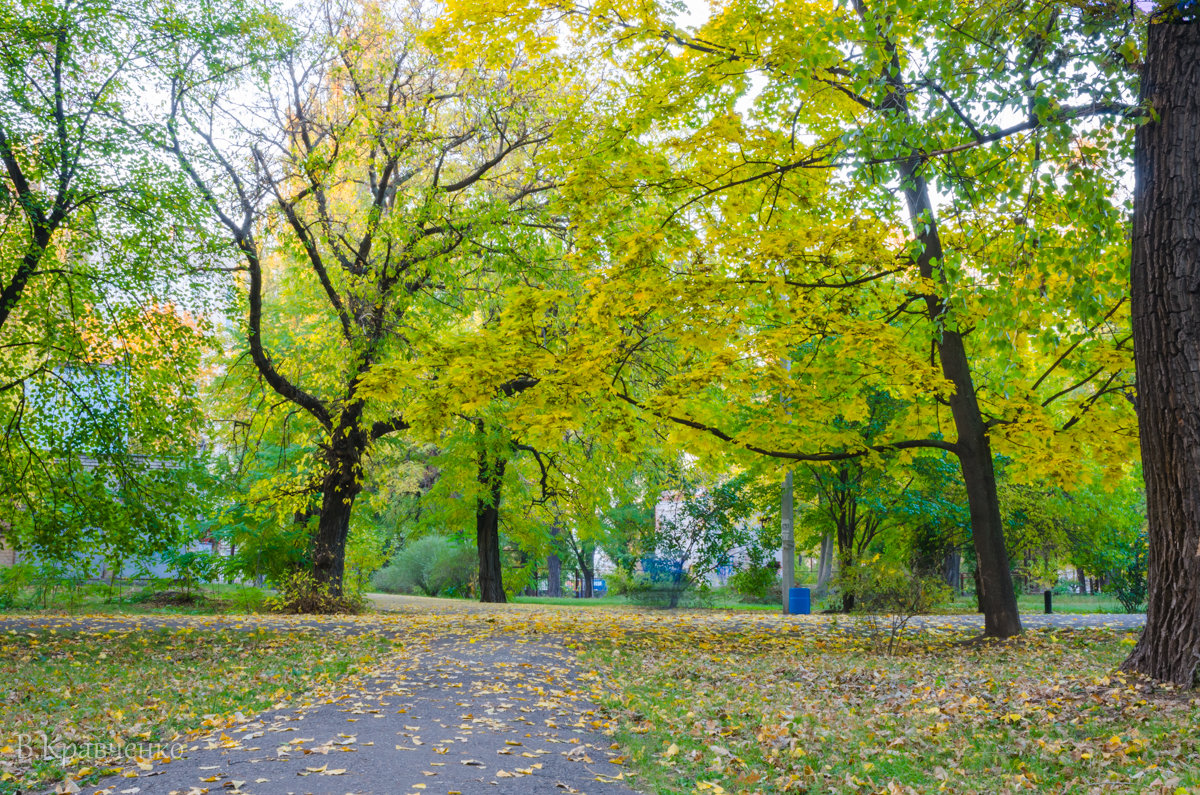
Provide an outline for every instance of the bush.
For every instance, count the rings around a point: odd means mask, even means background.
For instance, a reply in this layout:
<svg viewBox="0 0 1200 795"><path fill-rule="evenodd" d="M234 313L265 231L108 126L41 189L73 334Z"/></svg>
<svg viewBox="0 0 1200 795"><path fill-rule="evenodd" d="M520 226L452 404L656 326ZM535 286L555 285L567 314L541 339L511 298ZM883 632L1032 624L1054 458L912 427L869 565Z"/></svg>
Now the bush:
<svg viewBox="0 0 1200 795"><path fill-rule="evenodd" d="M36 574L36 568L29 564L23 563L0 569L0 609L10 609L17 606L22 590L32 582Z"/></svg>
<svg viewBox="0 0 1200 795"><path fill-rule="evenodd" d="M1144 530L1138 534L1132 545L1116 556L1107 572L1108 585L1125 610L1130 613L1139 612L1145 609L1148 592L1148 550L1147 535Z"/></svg>
<svg viewBox="0 0 1200 795"><path fill-rule="evenodd" d="M210 552L198 550L176 549L162 553L162 559L174 575L176 584L189 594L199 585L213 583L218 577L222 568L222 559Z"/></svg>
<svg viewBox="0 0 1200 795"><path fill-rule="evenodd" d="M634 577L621 570L616 570L605 576L607 583L607 591L610 596L621 596L628 595L634 586Z"/></svg>
<svg viewBox="0 0 1200 795"><path fill-rule="evenodd" d="M428 596L449 595L464 595L469 592L475 575L477 559L474 550L443 536L427 536L407 544L394 555L390 563L372 576L372 584L377 590L389 593L420 593Z"/></svg>
<svg viewBox="0 0 1200 795"><path fill-rule="evenodd" d="M767 603L771 598L772 587L776 585L779 578L777 569L769 566L753 566L735 572L729 579L729 587L745 601L759 603Z"/></svg>
<svg viewBox="0 0 1200 795"><path fill-rule="evenodd" d="M844 597L853 595L853 613L867 615L872 636L878 639L886 632L888 654L893 652L904 630L914 616L928 613L939 604L949 599L952 593L948 585L938 577L923 577L902 566L881 560L878 555L840 572L834 582L834 589Z"/></svg>
<svg viewBox="0 0 1200 795"><path fill-rule="evenodd" d="M630 601L641 606L671 609L682 607L695 607L712 606L712 595L706 584L696 582L688 572L683 570L682 562L661 558L646 558L641 562L645 571L635 574L626 592Z"/></svg>
<svg viewBox="0 0 1200 795"><path fill-rule="evenodd" d="M347 613L356 614L364 611L365 603L360 592L345 592L340 595L332 594L328 585L317 583L311 572L304 570L297 570L280 578L277 584L277 594L265 602L272 611L293 614L324 614Z"/></svg>

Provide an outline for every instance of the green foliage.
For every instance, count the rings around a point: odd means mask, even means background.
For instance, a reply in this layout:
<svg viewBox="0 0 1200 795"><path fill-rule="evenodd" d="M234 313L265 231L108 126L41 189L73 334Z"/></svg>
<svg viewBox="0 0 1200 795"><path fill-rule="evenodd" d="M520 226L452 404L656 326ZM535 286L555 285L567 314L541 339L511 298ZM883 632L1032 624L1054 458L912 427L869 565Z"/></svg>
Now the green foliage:
<svg viewBox="0 0 1200 795"><path fill-rule="evenodd" d="M1101 570L1108 576L1108 586L1126 611L1131 613L1145 610L1148 591L1148 538L1146 530L1142 528L1133 538L1128 539L1127 545L1115 544L1108 546L1105 554L1107 566Z"/></svg>
<svg viewBox="0 0 1200 795"><path fill-rule="evenodd" d="M265 601L270 611L291 614L357 614L366 611L367 604L361 593L345 591L341 593L334 593L329 584L317 582L310 571L298 570L284 575L276 584L276 594Z"/></svg>
<svg viewBox="0 0 1200 795"><path fill-rule="evenodd" d="M866 614L888 614L913 615L928 613L952 595L945 583L935 578L918 576L905 567L887 561L878 556L873 556L852 568L840 571L835 579L836 588L843 593L854 594L854 612Z"/></svg>
<svg viewBox="0 0 1200 795"><path fill-rule="evenodd" d="M886 637L886 649L889 654L894 651L912 617L928 613L951 598L952 592L945 582L935 577L921 576L905 567L883 559L876 555L853 566L839 571L834 580L834 590L842 595L844 604L850 612L865 615L868 627L876 638Z"/></svg>
<svg viewBox="0 0 1200 795"><path fill-rule="evenodd" d="M751 566L733 573L729 579L728 586L747 601L766 602L772 599L772 590L777 584L779 580L779 570L772 566Z"/></svg>
<svg viewBox="0 0 1200 795"><path fill-rule="evenodd" d="M9 609L17 605L23 589L33 582L37 572L33 565L26 563L18 563L11 566L0 568L0 609Z"/></svg>
<svg viewBox="0 0 1200 795"><path fill-rule="evenodd" d="M64 560L80 551L97 554L115 564L174 544L196 510L205 479L198 449L202 425L197 386L201 353L208 341L206 318L213 307L213 257L182 175L170 169L120 117L147 105L147 64L178 43L157 29L159 8L118 0L75 3L16 0L0 7L0 153L4 160L0 173L0 382L0 503L22 508L6 513L8 542L41 558ZM162 129L148 122L141 130Z"/></svg>
<svg viewBox="0 0 1200 795"><path fill-rule="evenodd" d="M162 560L173 573L175 583L183 587L185 593L190 595L197 585L215 582L223 571L223 560L218 556L210 552L201 550L171 549L161 554Z"/></svg>
<svg viewBox="0 0 1200 795"><path fill-rule="evenodd" d="M764 493L754 475L745 472L723 480L684 470L674 479L659 508L654 538L653 556L669 565L677 563L697 579L721 566L731 564L734 551L740 551L754 564L761 564L771 553L761 542L763 537L757 530L761 525L761 501L778 499L773 490Z"/></svg>
<svg viewBox="0 0 1200 795"><path fill-rule="evenodd" d="M410 542L396 552L388 565L376 572L371 579L372 585L378 590L390 593L419 593L429 596L449 595L464 596L470 592L476 572L475 550L443 536L431 535Z"/></svg>

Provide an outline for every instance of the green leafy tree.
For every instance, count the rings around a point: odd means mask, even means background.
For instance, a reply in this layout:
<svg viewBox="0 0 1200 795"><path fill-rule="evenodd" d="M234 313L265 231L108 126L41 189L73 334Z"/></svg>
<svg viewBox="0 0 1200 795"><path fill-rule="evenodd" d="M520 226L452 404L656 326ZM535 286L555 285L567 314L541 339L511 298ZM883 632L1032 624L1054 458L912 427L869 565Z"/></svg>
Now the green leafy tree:
<svg viewBox="0 0 1200 795"><path fill-rule="evenodd" d="M753 454L794 462L821 462L916 450L945 451L958 460L971 520L987 635L1005 637L1020 632L992 453L1010 454L1043 473L1064 474L1085 447L1116 461L1129 454L1133 437L1127 398L1132 382L1124 270L1126 206L1111 186L1124 170L1136 106L1128 89L1133 21L1113 6L934 1L791 5L786 12L750 0L721 5L694 31L674 24L672 8L650 4L590 6L574 20L583 39L630 77L614 93L612 118L580 132L597 156L580 160L568 189L587 210L584 247L605 272L587 304L603 338L625 340L610 359L619 398L674 423L698 446L700 433ZM886 437L865 448L829 421L865 415L865 385L884 389L911 407ZM670 347L679 353L651 379L620 372L633 355ZM464 5L462 17L499 24L488 6ZM513 34L538 39L541 29L528 25ZM816 352L806 358L792 353L807 344Z"/></svg>
<svg viewBox="0 0 1200 795"><path fill-rule="evenodd" d="M245 343L264 384L320 428L313 464L320 501L311 556L314 577L334 594L340 591L352 510L362 490L363 459L380 439L416 426L433 436L454 422L454 415L536 385L517 372L455 364L456 348L475 350L473 288L521 265L509 233L538 212L537 196L548 186L533 157L547 138L545 114L555 99L550 80L522 56L498 68L452 62L426 47L429 20L421 9L331 4L295 12L306 36L293 39L279 63L267 63L261 83L248 88L262 104L264 125L242 124L251 113L233 102L233 84L182 71L173 77L170 136L164 143L202 194L245 269ZM303 346L292 348L262 309L269 293L281 290L304 292L312 308ZM212 133L224 124L233 128L227 137Z"/></svg>
<svg viewBox="0 0 1200 795"><path fill-rule="evenodd" d="M149 555L182 539L205 483L199 452L199 354L207 343L204 321L210 283L204 271L213 262L194 226L197 214L183 182L120 122L120 110L143 101L145 68L172 46L163 32L162 8L127 2L16 2L0 8L0 427L0 503L7 504L4 531L8 541L48 560L92 552L119 570L126 560Z"/></svg>

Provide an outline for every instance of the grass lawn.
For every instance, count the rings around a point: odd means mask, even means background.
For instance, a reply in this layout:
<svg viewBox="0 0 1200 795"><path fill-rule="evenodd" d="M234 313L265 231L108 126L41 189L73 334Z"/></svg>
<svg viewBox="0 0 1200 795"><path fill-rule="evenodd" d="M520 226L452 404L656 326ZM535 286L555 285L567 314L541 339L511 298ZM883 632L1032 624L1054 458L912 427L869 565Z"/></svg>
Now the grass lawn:
<svg viewBox="0 0 1200 795"><path fill-rule="evenodd" d="M628 633L591 644L585 657L605 681L603 704L611 715L637 789L657 793L923 792L1139 792L1200 793L1200 696L1126 679L1114 671L1133 644L1136 633L1111 630L1030 631L1017 640L999 644L962 645L950 633L914 635L899 653L888 656L876 640L842 632L847 624L822 619L791 633L766 622L746 627L674 622L668 631Z"/></svg>
<svg viewBox="0 0 1200 795"><path fill-rule="evenodd" d="M1125 609L1115 598L1103 595L1088 595L1067 594L1053 596L1053 612L1066 614L1127 613ZM517 596L513 601L518 603L580 607L592 607L637 606L625 596L608 596L590 599L537 597ZM732 595L717 590L711 603L704 605L712 609L758 611L779 611L781 606L773 604L755 604L740 602ZM977 612L973 594L955 598L955 599L939 608L938 612L948 614L969 614ZM1021 613L1044 613L1044 602L1042 594L1022 594L1017 597ZM819 609L823 606L818 604L813 607Z"/></svg>
<svg viewBox="0 0 1200 795"><path fill-rule="evenodd" d="M204 584L185 589L165 586L157 590L149 586L119 582L114 584L91 582L77 584L56 581L38 586L26 586L16 593L1 612L15 612L38 610L72 613L159 614L209 615L219 613L236 613L241 614L263 610L272 592L254 587L224 584Z"/></svg>
<svg viewBox="0 0 1200 795"><path fill-rule="evenodd" d="M62 743L139 744L170 743L177 734L220 726L225 718L239 712L250 714L287 701L299 692L344 681L391 649L391 642L375 635L311 634L261 630L140 629L135 622L117 629L91 632L37 631L0 633L0 785L0 793L37 790L61 780L67 772L84 775L83 783L99 776L106 766L101 760L44 758L43 732L48 738L52 757L61 756Z"/></svg>

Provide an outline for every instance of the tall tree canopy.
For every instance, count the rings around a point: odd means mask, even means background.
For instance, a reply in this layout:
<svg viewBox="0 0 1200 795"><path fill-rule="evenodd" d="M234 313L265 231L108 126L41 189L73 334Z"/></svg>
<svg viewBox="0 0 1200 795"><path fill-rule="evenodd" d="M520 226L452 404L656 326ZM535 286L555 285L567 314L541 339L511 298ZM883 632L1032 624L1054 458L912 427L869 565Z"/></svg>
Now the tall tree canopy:
<svg viewBox="0 0 1200 795"><path fill-rule="evenodd" d="M470 351L472 336L489 333L494 320L486 298L521 271L531 246L539 237L540 196L549 183L536 157L562 100L554 78L519 52L502 64L454 63L427 46L432 12L420 5L332 2L297 11L291 23L298 32L252 86L207 81L196 71L181 70L173 79L169 148L208 203L244 270L244 335L250 356L264 383L319 427L313 491L321 496L311 558L315 579L336 594L340 591L350 514L360 492L363 458L379 438L414 426L433 432L494 396L510 396L537 383L520 369L474 367L456 360L456 351ZM282 290L304 292L308 302L304 335L281 335L293 318L270 318L262 311L267 294Z"/></svg>
<svg viewBox="0 0 1200 795"><path fill-rule="evenodd" d="M1082 447L1113 458L1129 455L1134 438L1128 395L1132 382L1123 261L1125 197L1110 190L1124 169L1135 106L1128 92L1133 24L1115 8L1041 3L929 2L727 3L694 29L677 26L668 7L614 4L567 17L618 70L607 126L583 132L581 146L595 154L577 162L569 188L578 199L586 255L603 276L584 301L598 339L623 341L606 363L617 396L677 425L695 446L698 432L783 461L825 461L892 451L944 450L958 457L968 497L988 635L1008 636L1021 630L1004 541L992 454L1002 450L1033 470L1069 477ZM869 447L833 421L865 417L864 386L904 400L911 408ZM512 28L514 16L465 3L461 17ZM661 359L653 377L635 377L623 369L637 357Z"/></svg>
<svg viewBox="0 0 1200 795"><path fill-rule="evenodd" d="M162 6L109 0L42 2L19 0L0 7L0 428L0 502L21 509L3 511L10 540L43 556L62 557L84 548L114 558L153 552L177 538L191 495L180 481L196 456L200 428L197 383L210 286L203 268L210 262L185 185L168 163L123 125L122 112L145 101L144 75L182 32L169 26Z"/></svg>

